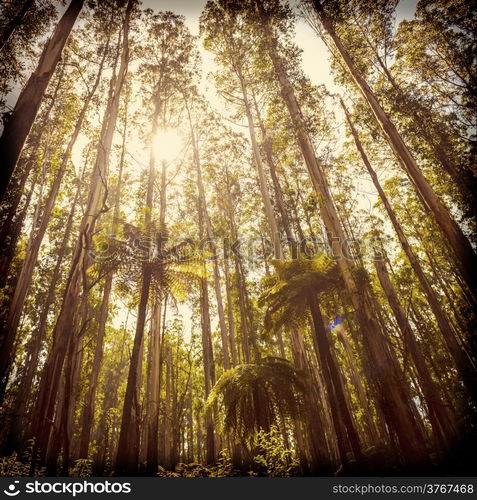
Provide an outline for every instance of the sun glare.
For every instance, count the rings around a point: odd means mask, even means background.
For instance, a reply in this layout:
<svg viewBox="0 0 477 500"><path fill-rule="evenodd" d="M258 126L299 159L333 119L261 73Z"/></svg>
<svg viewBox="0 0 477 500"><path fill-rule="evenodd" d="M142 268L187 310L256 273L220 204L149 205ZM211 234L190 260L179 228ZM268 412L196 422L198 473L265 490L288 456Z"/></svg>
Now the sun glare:
<svg viewBox="0 0 477 500"><path fill-rule="evenodd" d="M163 161L170 162L179 157L182 149L182 139L175 129L161 129L156 135L153 141L154 153L157 160L162 162Z"/></svg>

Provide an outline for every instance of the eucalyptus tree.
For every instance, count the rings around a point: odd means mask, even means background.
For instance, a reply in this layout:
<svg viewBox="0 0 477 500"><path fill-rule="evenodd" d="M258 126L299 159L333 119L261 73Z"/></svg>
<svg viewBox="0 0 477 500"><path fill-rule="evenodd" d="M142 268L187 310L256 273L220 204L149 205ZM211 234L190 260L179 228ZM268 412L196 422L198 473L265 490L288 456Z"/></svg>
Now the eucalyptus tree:
<svg viewBox="0 0 477 500"><path fill-rule="evenodd" d="M455 446L457 437L457 433L455 417L450 413L443 400L426 364L425 360L407 317L406 313L398 297L390 279L386 264L382 259L375 259L375 266L379 280L384 291L402 334L404 345L412 358L415 365L426 403L429 418L435 435L437 440L444 449Z"/></svg>
<svg viewBox="0 0 477 500"><path fill-rule="evenodd" d="M372 167L360 141L358 134L347 109L342 102L346 117L357 148L369 174L374 184L385 207L387 213L404 251L405 252L429 302L431 308L437 321L440 332L451 355L454 359L457 367L465 384L467 385L470 395L475 394L475 371L467 357L456 339L455 334L447 317L440 304L438 299L427 278L418 259L407 238L396 216L382 187L379 182L376 172Z"/></svg>
<svg viewBox="0 0 477 500"><path fill-rule="evenodd" d="M88 285L85 281L85 274L90 256L88 252L96 221L104 208L104 199L106 186L109 155L117 120L120 98L128 68L129 60L128 34L131 15L135 1L128 0L121 29L122 33L122 42L118 49L120 56L119 68L110 80L109 95L97 149L96 157L90 183L87 204L81 222L78 236L72 258L68 281L63 297L61 308L53 332L53 344L43 370L41 385L36 406L32 433L37 439L35 446L39 448L44 457L50 436L51 424L64 361L72 344L76 345L78 339L79 317L82 296L85 291L87 295Z"/></svg>
<svg viewBox="0 0 477 500"><path fill-rule="evenodd" d="M313 0L313 5L320 21L327 33L331 38L335 46L372 112L390 146L404 170L411 180L424 205L434 216L437 223L440 227L454 253L456 263L471 292L474 293L477 279L475 275L476 263L476 255L468 239L461 228L456 222L448 210L432 188L392 120L382 107L334 28L334 21L327 11L326 4L322 4L319 0Z"/></svg>
<svg viewBox="0 0 477 500"><path fill-rule="evenodd" d="M352 2L335 2L330 12L334 21L334 28L356 65L382 105L392 117L402 136L437 193L451 206L447 200L451 196L453 202L457 202L468 224L473 218L472 209L474 175L468 161L473 137L469 125L462 122L468 111L455 105L462 101L461 90L464 86L458 77L466 73L472 65L471 56L472 41L464 30L455 37L451 36L453 26L457 26L465 16L465 9L456 6L451 15L439 16L440 9L431 2L418 3L413 21L405 20L396 27L396 3L384 1L371 4ZM357 94L356 85L333 46L324 39L333 56L332 65L335 79L352 94ZM309 2L301 4L306 19L318 34L322 35L322 28ZM445 104L439 94L448 95L449 99ZM445 174L436 176L432 172ZM440 186L445 183L444 191Z"/></svg>
<svg viewBox="0 0 477 500"><path fill-rule="evenodd" d="M64 47L75 22L84 4L84 0L72 0L69 6L56 27L52 36L48 41L44 48L37 67L30 77L26 85L23 89L7 122L0 138L0 154L3 159L3 163L0 181L0 201L3 197L12 176L26 139L36 116L48 84L58 64Z"/></svg>
<svg viewBox="0 0 477 500"><path fill-rule="evenodd" d="M204 39L204 47L215 55L215 59L220 66L220 72L216 73L216 85L223 97L234 105L242 108L246 115L255 166L257 170L260 190L269 228L269 235L273 245L275 258L283 258L283 251L281 247L279 230L266 179L257 136L255 119L253 115L253 103L250 88L253 82L251 53L256 42L256 36L243 21L234 9L230 9L227 2L213 2L209 1L201 18L201 28Z"/></svg>
<svg viewBox="0 0 477 500"><path fill-rule="evenodd" d="M156 142L161 138L159 131L171 125L170 120L176 110L174 103L180 91L180 86L193 72L197 59L192 37L184 23L183 17L168 12L155 15L149 11L145 18L145 30L148 35L147 43L141 45L140 56L143 60L140 70L143 76L143 84L147 94L146 104L149 109L152 127L148 137L150 152L147 179L144 222L144 231L148 238L154 237L153 210L153 195L156 164ZM153 277L153 270L149 261L153 253L151 246L144 262L141 283L141 289L135 337L128 377L116 462L116 472L121 473L128 471L133 472L137 466L139 453L139 439L137 428L139 415L138 370L141 363L141 347L143 343L144 331L150 288ZM152 410L151 442L157 442L156 433L157 408ZM157 460L157 447L151 446L148 450L149 467L153 467ZM151 363L158 367L157 349L152 351L152 356L157 358ZM164 143L157 145L158 150L170 146ZM164 219L165 207L161 207L161 211ZM163 232L159 224L157 230ZM159 240L165 235L159 234Z"/></svg>
<svg viewBox="0 0 477 500"><path fill-rule="evenodd" d="M82 106L77 110L78 116L73 128L70 139L61 155L48 192L40 202L43 206L35 221L30 237L27 254L23 262L17 278L7 317L2 327L3 331L0 336L4 339L2 345L2 363L0 369L0 375L3 381L7 376L6 361L11 359L13 343L15 338L23 306L32 278L34 269L38 256L62 182L68 170L71 166L70 162L72 152L81 130L93 98L98 88L102 75L104 65L109 54L110 34L108 34L103 46L98 48L102 53L98 62L98 68L91 87L86 89ZM66 100L66 106L62 113L63 117L68 116L67 112L74 104ZM56 162L45 158L45 163L48 162L52 171ZM79 70L80 75L85 68ZM51 150L51 144L47 147Z"/></svg>
<svg viewBox="0 0 477 500"><path fill-rule="evenodd" d="M36 58L36 41L42 37L49 29L56 14L56 10L53 4L48 0L34 1L26 0L22 2L3 2L0 9L0 52L2 56L0 63L0 105L2 112L6 112L3 118L7 120L9 107L7 103L9 94L13 86L20 81L26 66L30 66Z"/></svg>
<svg viewBox="0 0 477 500"><path fill-rule="evenodd" d="M423 444L423 437L417 421L408 387L403 383L395 353L385 342L382 327L374 309L372 296L362 283L358 286L355 276L354 263L345 255L352 255L346 247L347 239L329 189L328 182L323 172L323 167L315 154L300 107L287 74L285 63L279 52L278 33L290 28L290 12L285 8L281 8L276 4L254 2L245 14L263 35L262 41L264 49L272 61L283 99L286 104L295 129L295 134L306 164L314 188L320 196L320 213L329 235L334 254L338 259L338 264L351 300L354 306L361 329L360 341L365 349L367 359L367 375L370 383L375 387L376 395L388 423L397 435L406 461L410 463L426 462L427 452ZM393 412L389 411L390 406L394 408Z"/></svg>
<svg viewBox="0 0 477 500"><path fill-rule="evenodd" d="M14 11L8 23L5 24L2 28L0 36L0 50L2 50L5 45L9 40L12 35L15 31L23 22L25 17L34 4L34 0L27 0L15 11ZM18 6L12 5L13 9Z"/></svg>

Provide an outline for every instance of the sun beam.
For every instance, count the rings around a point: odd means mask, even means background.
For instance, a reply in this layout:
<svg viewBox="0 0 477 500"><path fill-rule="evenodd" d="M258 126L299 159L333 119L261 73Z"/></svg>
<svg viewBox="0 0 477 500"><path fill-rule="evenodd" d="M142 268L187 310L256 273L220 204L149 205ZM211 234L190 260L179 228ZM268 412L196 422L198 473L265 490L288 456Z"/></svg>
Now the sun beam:
<svg viewBox="0 0 477 500"><path fill-rule="evenodd" d="M160 129L153 139L154 154L157 160L160 161L170 162L177 158L180 154L183 146L182 138L175 129Z"/></svg>

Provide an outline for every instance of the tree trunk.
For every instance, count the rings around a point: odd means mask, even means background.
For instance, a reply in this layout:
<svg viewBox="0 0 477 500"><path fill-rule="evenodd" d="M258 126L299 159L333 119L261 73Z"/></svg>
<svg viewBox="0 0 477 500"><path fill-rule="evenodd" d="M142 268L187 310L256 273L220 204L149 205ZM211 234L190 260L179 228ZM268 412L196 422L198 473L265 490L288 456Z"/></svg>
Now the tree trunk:
<svg viewBox="0 0 477 500"><path fill-rule="evenodd" d="M440 304L422 268L420 263L411 246L396 216L374 170L371 165L365 152L348 111L342 101L341 103L343 108L352 134L357 148L376 189L381 199L402 247L418 279L425 294L432 311L437 321L439 330L447 348L454 360L461 377L469 392L473 397L477 397L477 384L475 371L468 361L457 341L452 328L447 317Z"/></svg>
<svg viewBox="0 0 477 500"><path fill-rule="evenodd" d="M161 342L162 298L159 293L155 300L153 312L151 319L150 352L150 365L148 387L148 402L146 418L147 434L147 471L151 474L156 474L158 465L158 433L159 419L160 397L160 374L162 367L162 350L165 331L165 324L163 325ZM166 205L166 164L163 163L162 168L161 183L160 206L160 220L159 227L164 229L165 225ZM165 306L164 308L164 320L165 318Z"/></svg>
<svg viewBox="0 0 477 500"><path fill-rule="evenodd" d="M193 148L193 155L197 173L197 182L199 197L199 210L201 210L210 249L212 253L214 280L214 286L217 304L217 310L219 318L219 325L221 337L223 362L224 368L227 371L230 367L229 342L221 289L221 279L218 261L219 257L217 252L217 248L210 219L207 208L206 200L202 177L198 146L189 109L186 102L188 113L191 137Z"/></svg>
<svg viewBox="0 0 477 500"><path fill-rule="evenodd" d="M356 312L361 329L361 339L365 353L369 361L367 375L371 386L375 386L378 399L389 424L397 433L405 461L411 464L421 464L428 459L423 437L420 432L411 409L413 404L408 388L405 384L395 355L387 343L378 319L375 317L374 306L369 296L369 290L359 289L352 274L353 264L349 259L349 252L345 235L330 193L326 179L315 155L302 115L300 108L278 52L276 40L269 25L267 16L260 1L256 1L264 37L269 46L269 52L280 87L282 96L286 104L295 127L297 139L315 189L320 198L321 215L326 227L335 258L337 258L339 267Z"/></svg>
<svg viewBox="0 0 477 500"><path fill-rule="evenodd" d="M341 431L341 421L344 424L349 442L357 463L362 463L364 458L361 449L360 441L353 422L346 400L342 383L341 377L331 352L331 347L324 326L323 318L319 307L313 294L309 296L308 303L312 317L314 330L313 331L315 344L317 348L317 356L320 360L322 371L324 375L330 406L332 409L334 426L337 434L342 462L344 466L348 461L345 450L340 442L344 438L340 437Z"/></svg>
<svg viewBox="0 0 477 500"><path fill-rule="evenodd" d="M224 269L225 285L227 305L227 317L228 321L229 341L231 354L231 358L232 366L236 366L239 361L236 344L235 323L231 291L230 287L232 286L230 274L229 259L229 255L224 255Z"/></svg>
<svg viewBox="0 0 477 500"><path fill-rule="evenodd" d="M88 201L79 229L79 236L75 246L61 308L53 333L53 344L44 367L35 413L36 417L33 426L34 437L36 435L35 450L40 448L40 459L42 459L47 448L50 432L50 428L63 364L70 342L74 341L78 315L79 297L87 285L84 281L89 262L88 251L94 231L96 220L100 216L107 192L104 187L107 176L108 162L119 109L119 102L128 67L129 57L128 37L130 13L135 0L129 0L123 27L123 46L118 77L112 76L108 104L104 117L94 166L91 180Z"/></svg>
<svg viewBox="0 0 477 500"><path fill-rule="evenodd" d="M436 438L445 449L451 444L455 444L455 440L457 436L457 432L454 420L441 398L439 391L428 369L419 345L416 340L406 314L393 287L384 260L375 259L374 264L381 284L397 322L402 335L405 348L410 354L413 360L423 392L428 411L428 415Z"/></svg>
<svg viewBox="0 0 477 500"><path fill-rule="evenodd" d="M291 231L291 225L286 206L281 185L276 172L276 167L273 155L271 140L261 117L254 93L252 93L253 100L259 126L261 131L263 147L265 151L267 162L269 168L274 190L277 207L281 217L284 230L289 244L293 245L294 241L293 234ZM292 258L294 258L294 252L292 251Z"/></svg>
<svg viewBox="0 0 477 500"><path fill-rule="evenodd" d="M109 38L93 86L86 96L83 106L80 112L71 137L61 159L59 167L45 202L37 229L33 227L32 231L33 239L21 268L14 292L7 319L1 336L4 340L1 347L0 356L0 380L6 380L11 361L13 345L24 304L31 282L38 255L57 197L59 190L68 166L72 151L82 127L87 110L99 84L109 42Z"/></svg>
<svg viewBox="0 0 477 500"><path fill-rule="evenodd" d="M338 338L342 344L346 355L351 373L351 378L357 394L360 405L364 411L365 428L369 437L370 441L373 446L378 446L380 442L378 431L372 417L372 411L362 383L362 375L360 374L356 365L355 358L345 332L343 325L339 325L336 332Z"/></svg>
<svg viewBox="0 0 477 500"><path fill-rule="evenodd" d="M69 342L68 348L63 376L63 382L59 388L59 393L54 423L51 428L48 444L46 451L46 473L49 477L57 475L57 464L61 449L63 446L63 454L62 475L68 475L70 435L71 433L70 429L72 410L74 406L74 396L78 371L79 356L81 356L82 350L80 347L86 328L89 322L87 318L88 312L88 300L87 293L84 293L81 298L80 325L76 333L75 342Z"/></svg>
<svg viewBox="0 0 477 500"><path fill-rule="evenodd" d="M381 106L365 80L356 68L352 59L334 29L333 24L324 11L319 0L313 0L318 17L340 53L352 77L372 111L395 155L413 183L417 192L425 206L430 210L445 236L455 255L456 264L465 280L470 291L474 294L477 286L477 259L474 251L469 241L436 194L422 173L413 156L394 125Z"/></svg>
<svg viewBox="0 0 477 500"><path fill-rule="evenodd" d="M240 81L248 124L249 131L255 163L257 170L261 195L267 219L272 246L274 250L274 255L276 259L283 259L283 253L280 242L280 236L270 196L267 185L258 143L255 131L255 126L249 101L245 81L241 73L238 74Z"/></svg>
<svg viewBox="0 0 477 500"><path fill-rule="evenodd" d="M37 330L30 340L28 348L28 356L25 365L26 371L22 377L12 412L15 418L10 429L5 450L5 455L9 454L18 448L19 438L22 433L27 434L25 430L27 423L31 423L31 415L29 422L25 413L32 398L32 386L36 371L38 370L38 364L41 346L45 339L50 308L54 301L57 291L56 287L60 277L61 267L64 260L79 197L86 166L85 166L80 180L77 187L70 212L66 221L64 235L59 247L58 256L51 277L45 300L42 306L42 311L39 318Z"/></svg>
<svg viewBox="0 0 477 500"><path fill-rule="evenodd" d="M0 155L3 164L0 179L0 201L3 200L4 195L26 139L34 121L49 82L61 57L62 52L73 26L83 6L84 0L73 0L59 22L52 36L48 41L44 48L37 67L30 77L26 85L22 91L0 139Z"/></svg>
<svg viewBox="0 0 477 500"><path fill-rule="evenodd" d="M0 53L15 31L21 24L25 16L34 3L34 0L25 0L16 14L5 27L2 31L0 35Z"/></svg>

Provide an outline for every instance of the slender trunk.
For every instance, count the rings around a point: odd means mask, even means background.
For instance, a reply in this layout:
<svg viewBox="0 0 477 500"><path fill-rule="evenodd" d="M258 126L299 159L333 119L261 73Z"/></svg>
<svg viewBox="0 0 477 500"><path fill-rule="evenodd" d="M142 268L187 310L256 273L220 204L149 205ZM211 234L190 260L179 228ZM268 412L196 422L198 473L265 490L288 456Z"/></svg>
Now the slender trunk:
<svg viewBox="0 0 477 500"><path fill-rule="evenodd" d="M282 222L283 227L289 243L292 245L294 241L293 235L291 231L291 225L286 206L281 185L276 172L276 167L273 155L273 151L270 137L269 137L264 123L261 117L254 93L252 93L252 96L259 126L261 131L263 148L264 148L268 166L273 185L276 203ZM292 250L292 258L294 258L294 254Z"/></svg>
<svg viewBox="0 0 477 500"><path fill-rule="evenodd" d="M137 470L139 451L139 446L137 433L137 429L139 414L139 395L137 389L138 368L142 360L140 355L143 339L146 316L147 306L152 275L152 271L149 263L144 263L143 269L140 300L134 341L127 381L126 391L121 422L121 426L116 461L115 471L116 475L135 474Z"/></svg>
<svg viewBox="0 0 477 500"><path fill-rule="evenodd" d="M156 474L158 463L158 433L160 401L160 377L162 348L161 333L161 324L162 298L159 293L155 300L153 312L151 319L150 349L150 365L148 385L148 402L146 419L147 433L147 471L151 474ZM165 228L166 204L166 164L163 163L162 168L160 202L160 217L159 228ZM165 333L165 324L162 333L162 339Z"/></svg>
<svg viewBox="0 0 477 500"><path fill-rule="evenodd" d="M351 379L356 391L360 405L364 412L365 428L370 439L371 445L378 446L380 441L378 431L372 417L372 412L362 381L362 375L360 374L356 365L355 357L353 353L342 324L337 329L337 336L343 346L351 373Z"/></svg>
<svg viewBox="0 0 477 500"><path fill-rule="evenodd" d="M236 343L235 324L231 291L231 286L232 286L230 274L229 259L229 255L224 255L224 269L225 285L227 305L227 317L228 321L229 341L232 360L232 365L235 366L239 363Z"/></svg>
<svg viewBox="0 0 477 500"><path fill-rule="evenodd" d="M70 342L68 348L63 376L63 383L59 388L59 394L54 423L51 429L51 435L46 452L46 473L49 477L57 475L57 464L61 449L63 446L63 462L62 475L68 475L70 435L71 433L70 428L72 409L74 405L75 377L78 373L76 369L78 361L78 357L83 350L79 348L89 320L87 319L88 311L88 301L87 294L83 293L81 300L80 325L77 332L75 332L76 342Z"/></svg>
<svg viewBox="0 0 477 500"><path fill-rule="evenodd" d="M416 370L423 392L428 411L428 415L436 438L445 449L450 444L455 442L457 433L454 421L446 406L442 400L437 386L432 378L427 366L419 345L416 340L406 314L393 287L384 261L375 259L374 263L378 276L379 280L388 300L401 332L405 348L410 354L413 360Z"/></svg>
<svg viewBox="0 0 477 500"><path fill-rule="evenodd" d="M210 249L212 253L214 281L214 286L217 304L217 310L219 318L219 325L221 337L222 351L224 369L227 370L230 368L230 354L228 334L222 297L221 286L221 278L218 260L219 258L213 232L211 221L208 213L202 177L198 146L194 130L190 113L188 109L191 138L193 146L193 153L197 174L197 182L199 198L199 210L201 210Z"/></svg>
<svg viewBox="0 0 477 500"><path fill-rule="evenodd" d="M338 264L346 286L356 312L361 329L361 339L365 353L369 361L367 375L371 386L375 387L377 396L389 425L396 431L405 460L410 464L424 463L428 458L424 441L411 408L413 404L408 388L405 383L394 352L387 343L378 318L376 318L375 307L369 289L359 289L353 276L353 262L348 259L350 254L347 248L347 241L326 180L321 167L315 155L300 108L278 52L277 41L273 35L267 16L260 1L256 1L264 36L269 45L269 52L280 87L282 96L286 104L295 127L298 143L304 157L313 186L320 197L320 205L321 215L327 230L334 255L338 260Z"/></svg>
<svg viewBox="0 0 477 500"><path fill-rule="evenodd" d="M0 139L0 155L3 164L0 179L0 200L2 200L26 139L29 133L36 116L47 87L61 57L62 52L73 26L83 6L84 0L72 0L57 26L52 36L48 41L44 48L37 67L30 77L22 91Z"/></svg>
<svg viewBox="0 0 477 500"><path fill-rule="evenodd" d="M334 426L337 431L337 436L342 433L341 428L341 420L345 427L348 439L354 454L356 462L362 463L364 458L361 449L360 441L357 433L347 404L340 374L332 355L331 348L324 326L323 318L319 307L313 294L308 299L310 311L312 316L314 331L314 340L318 351L316 356L320 359L321 367L323 372L328 394L330 405L333 411L336 397L336 408L340 413L333 415ZM340 453L343 465L347 463L346 452L343 457L343 449L340 447Z"/></svg>
<svg viewBox="0 0 477 500"><path fill-rule="evenodd" d="M252 144L252 149L259 180L259 185L262 199L269 228L270 236L276 259L283 259L283 253L280 242L280 236L270 196L267 185L261 157L258 143L255 131L255 126L250 104L246 84L243 76L240 72L238 75L240 82L242 91L245 110L247 118L250 137Z"/></svg>
<svg viewBox="0 0 477 500"><path fill-rule="evenodd" d="M164 414L165 439L164 446L164 455L166 467L171 469L171 455L170 451L172 423L171 396L171 390L172 354L170 345L167 345L166 349L165 358L166 366L165 389Z"/></svg>
<svg viewBox="0 0 477 500"><path fill-rule="evenodd" d="M6 322L1 336L4 340L1 347L0 356L0 380L4 380L7 376L12 356L13 345L24 304L31 282L39 251L44 238L63 178L66 172L72 151L83 124L86 113L92 98L98 87L107 50L107 45L94 84L86 97L73 131L72 135L64 152L57 172L45 202L39 224L34 225L32 231L33 239L21 268L15 288Z"/></svg>
<svg viewBox="0 0 477 500"><path fill-rule="evenodd" d="M465 385L466 385L470 395L477 397L477 381L474 369L467 360L466 356L463 352L456 339L452 328L447 317L440 304L438 299L423 270L420 263L409 242L396 216L374 170L371 165L362 145L356 130L349 114L343 102L342 104L349 126L355 141L356 146L358 150L389 217L403 249L418 279L437 322L439 330L447 348L454 360L457 368Z"/></svg>
<svg viewBox="0 0 477 500"><path fill-rule="evenodd" d="M212 347L210 324L208 292L208 285L206 279L202 277L200 290L201 300L202 340L202 348L204 372L205 399L207 399L210 393L212 387L215 383L215 379L213 366L214 362ZM206 438L206 462L210 464L215 463L215 451L214 428L211 410L207 410L205 414Z"/></svg>
<svg viewBox="0 0 477 500"><path fill-rule="evenodd" d="M17 28L21 25L23 20L35 1L33 0L25 0L15 15L5 27L2 31L0 35L0 52L1 52Z"/></svg>
<svg viewBox="0 0 477 500"><path fill-rule="evenodd" d="M86 276L86 270L89 264L88 252L97 219L100 215L107 195L106 184L109 157L119 109L119 102L128 67L129 57L128 37L130 13L135 0L129 0L123 27L123 45L118 76L113 75L110 86L110 95L102 126L95 163L90 184L90 190L86 208L79 229L79 235L73 253L72 261L60 311L53 333L53 344L44 367L35 413L36 418L33 427L34 434L37 438L34 451L39 448L41 460L47 448L50 432L50 428L62 369L65 357L69 347L69 343L74 341L77 326L79 299L82 290L87 289Z"/></svg>
<svg viewBox="0 0 477 500"><path fill-rule="evenodd" d="M164 299L164 305L162 315L162 335L160 341L159 357L158 384L158 394L161 394L163 382L163 367L165 360L164 350L166 345L166 327L167 305L168 296L166 295ZM159 458L158 463L164 465L166 460L165 456L166 452L166 434L167 430L166 427L167 421L163 411L162 410L163 420L163 424L159 430L158 454Z"/></svg>
<svg viewBox="0 0 477 500"><path fill-rule="evenodd" d="M94 416L94 405L103 355L103 348L106 325L108 314L109 302L113 278L111 273L106 277L103 289L103 295L99 313L98 324L98 332L93 358L93 364L89 380L88 387L83 407L81 419L81 429L79 453L79 458L88 458L89 448Z"/></svg>
<svg viewBox="0 0 477 500"><path fill-rule="evenodd" d="M93 465L93 470L96 475L101 475L105 472L105 468L107 461L111 466L112 446L110 447L110 439L107 420L109 408L117 408L118 394L118 389L126 362L125 349L126 351L126 339L128 335L127 327L129 316L129 309L128 309L121 339L119 361L109 372L105 378L106 382L103 390L105 395L103 402L101 415L96 433L98 445Z"/></svg>
<svg viewBox="0 0 477 500"><path fill-rule="evenodd" d="M355 66L354 62L335 31L332 22L325 13L319 0L313 0L318 17L340 53L352 77L381 127L386 138L395 155L413 183L417 192L425 206L434 216L455 255L456 264L465 280L470 291L474 294L477 286L477 259L474 251L469 241L436 194L423 174L416 161L391 120L381 106L365 80Z"/></svg>
<svg viewBox="0 0 477 500"><path fill-rule="evenodd" d="M187 455L187 459L190 464L194 461L194 435L193 412L193 390L191 384L189 391L189 395L187 405L187 416L188 434Z"/></svg>
<svg viewBox="0 0 477 500"><path fill-rule="evenodd" d="M45 340L46 333L50 308L54 301L57 291L56 287L60 278L61 267L66 254L66 250L81 189L81 182L84 176L86 166L84 166L81 180L78 184L70 211L64 227L64 234L58 252L58 256L51 277L45 300L42 306L42 311L39 318L37 329L30 341L28 349L28 356L25 364L26 370L21 380L20 386L15 401L13 413L15 418L10 429L5 451L7 455L17 449L20 437L26 426L27 420L26 410L32 397L32 386L35 375L38 369L38 364L41 346Z"/></svg>

